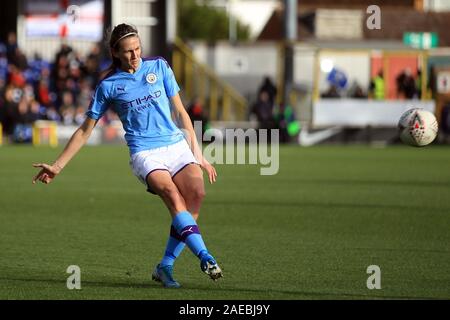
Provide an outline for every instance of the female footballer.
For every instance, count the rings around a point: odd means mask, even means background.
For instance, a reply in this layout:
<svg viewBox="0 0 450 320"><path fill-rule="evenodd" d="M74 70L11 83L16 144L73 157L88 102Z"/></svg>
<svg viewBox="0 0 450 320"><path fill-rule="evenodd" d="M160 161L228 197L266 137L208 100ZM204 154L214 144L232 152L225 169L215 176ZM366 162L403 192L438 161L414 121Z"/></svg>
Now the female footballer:
<svg viewBox="0 0 450 320"><path fill-rule="evenodd" d="M147 187L148 191L158 195L166 205L172 217L171 229L164 256L153 272L152 279L161 282L166 287L177 288L181 285L173 279L173 265L186 244L193 253L199 258L201 269L214 280L222 277L222 272L213 256L208 252L196 222L202 201L205 195L202 168L207 173L210 183L215 182L217 174L215 168L202 156L191 121L183 105L178 92L180 90L169 64L162 58L141 59L141 44L137 29L127 24L120 24L113 29L108 43L113 62L106 74L97 86L84 122L74 133L62 152L53 164L37 163L32 166L41 169L32 182L40 181L48 185L57 176L87 141L97 122L108 108L112 108L118 115L125 131L125 137L130 153L130 164L134 173ZM179 122L185 134L175 125L171 115L172 110L178 115Z"/></svg>

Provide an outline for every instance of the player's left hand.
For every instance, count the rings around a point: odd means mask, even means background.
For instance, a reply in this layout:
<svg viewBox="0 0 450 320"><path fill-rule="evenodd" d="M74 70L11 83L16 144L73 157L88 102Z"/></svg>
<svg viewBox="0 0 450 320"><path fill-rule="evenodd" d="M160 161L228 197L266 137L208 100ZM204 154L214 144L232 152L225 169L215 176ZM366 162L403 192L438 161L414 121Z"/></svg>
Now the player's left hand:
<svg viewBox="0 0 450 320"><path fill-rule="evenodd" d="M209 181L211 184L216 181L217 173L215 168L205 159L202 160L201 167L204 171L205 170L208 175Z"/></svg>

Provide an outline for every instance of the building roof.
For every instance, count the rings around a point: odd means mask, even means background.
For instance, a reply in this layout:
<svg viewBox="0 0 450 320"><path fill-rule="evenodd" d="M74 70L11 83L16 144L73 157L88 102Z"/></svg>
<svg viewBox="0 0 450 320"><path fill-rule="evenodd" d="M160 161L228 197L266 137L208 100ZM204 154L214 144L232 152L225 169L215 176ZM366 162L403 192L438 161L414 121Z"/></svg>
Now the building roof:
<svg viewBox="0 0 450 320"><path fill-rule="evenodd" d="M347 49L351 48L352 50L356 49L367 50L407 50L409 51L414 50L418 50L406 45L400 40L380 40L376 39L372 40L371 39L355 40L326 40L308 39L301 42L315 47L321 49Z"/></svg>
<svg viewBox="0 0 450 320"><path fill-rule="evenodd" d="M361 46L357 44L358 40L365 41L371 40L378 41L378 44L386 43L385 46L391 47L401 46L397 43L403 41L403 34L406 32L434 32L438 34L439 40L439 46L450 46L450 12L423 12L407 6L402 8L391 6L391 7L381 7L381 29L377 29L371 30L366 27L366 20L370 15L363 11L361 24L362 32L362 38L354 40L353 45ZM299 41L313 40L317 40L316 33L316 19L318 10L323 8L316 8L305 6L299 8L297 33ZM267 40L278 41L283 39L283 22L284 24L283 9L275 10L260 34L257 40ZM371 44L366 42L362 46L376 44L376 41ZM362 10L355 7L349 6L354 10ZM340 9L325 7L329 10ZM331 40L340 40L338 37ZM337 42L336 46L340 46ZM410 48L405 46L403 48Z"/></svg>

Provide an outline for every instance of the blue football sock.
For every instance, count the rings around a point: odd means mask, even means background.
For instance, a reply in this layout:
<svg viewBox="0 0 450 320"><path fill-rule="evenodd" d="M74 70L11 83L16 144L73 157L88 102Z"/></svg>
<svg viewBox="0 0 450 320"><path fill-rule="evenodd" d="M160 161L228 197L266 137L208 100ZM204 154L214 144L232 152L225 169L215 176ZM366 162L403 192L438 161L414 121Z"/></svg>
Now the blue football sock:
<svg viewBox="0 0 450 320"><path fill-rule="evenodd" d="M174 227L172 224L170 232L170 236L167 243L165 252L164 256L161 261L160 266L165 266L169 265L173 266L174 263L176 259L181 253L185 246L185 244L181 239Z"/></svg>
<svg viewBox="0 0 450 320"><path fill-rule="evenodd" d="M182 241L184 241L189 248L195 255L201 259L202 256L208 252L201 235L196 222L192 215L187 211L183 211L174 216L172 224L180 237Z"/></svg>

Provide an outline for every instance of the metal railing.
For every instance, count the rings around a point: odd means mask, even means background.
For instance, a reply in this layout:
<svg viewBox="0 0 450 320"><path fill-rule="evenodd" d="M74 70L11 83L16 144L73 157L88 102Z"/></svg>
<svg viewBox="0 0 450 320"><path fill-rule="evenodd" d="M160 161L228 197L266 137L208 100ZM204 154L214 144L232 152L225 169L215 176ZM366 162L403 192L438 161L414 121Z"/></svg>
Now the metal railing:
<svg viewBox="0 0 450 320"><path fill-rule="evenodd" d="M215 121L243 121L246 117L248 103L245 98L241 95L232 87L222 79L218 77L214 71L209 67L196 59L191 50L181 39L177 38L174 43L172 66L178 82L183 88L183 93L186 99L190 101L194 99L198 99L206 109L210 120Z"/></svg>

